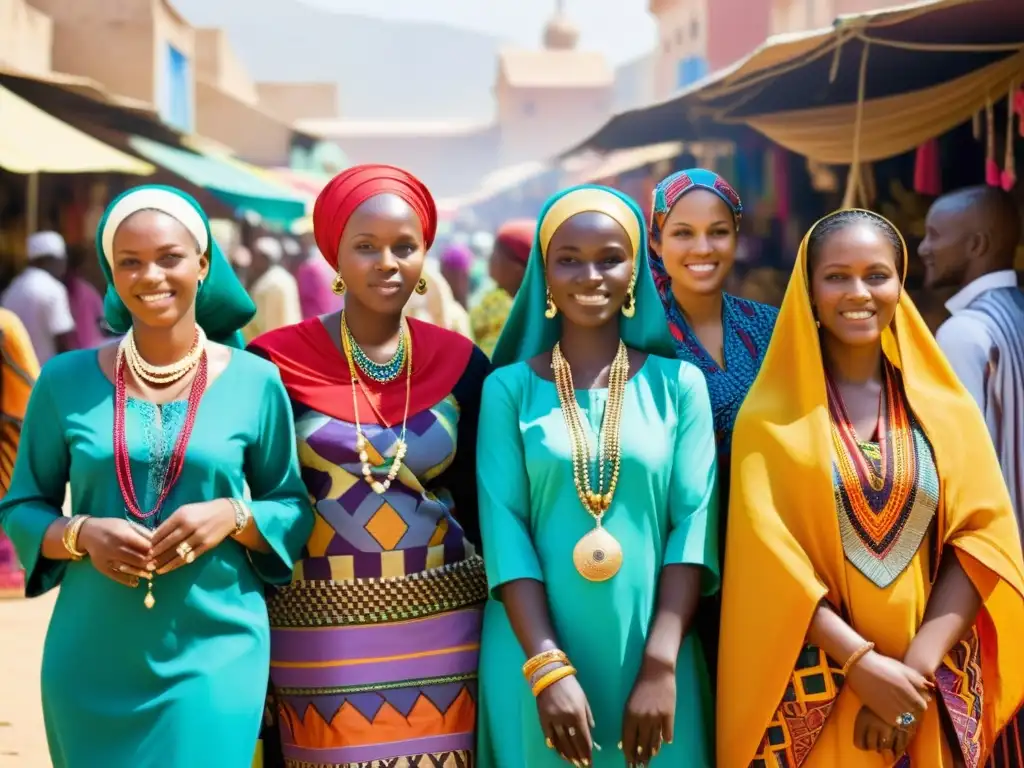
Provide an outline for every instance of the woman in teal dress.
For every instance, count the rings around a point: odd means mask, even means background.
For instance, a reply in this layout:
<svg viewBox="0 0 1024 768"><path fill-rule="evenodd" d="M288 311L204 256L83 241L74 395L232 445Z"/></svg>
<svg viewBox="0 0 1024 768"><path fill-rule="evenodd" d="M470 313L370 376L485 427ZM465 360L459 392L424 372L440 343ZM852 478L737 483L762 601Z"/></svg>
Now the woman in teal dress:
<svg viewBox="0 0 1024 768"><path fill-rule="evenodd" d="M523 284L492 359L498 369L486 380L482 397L477 466L482 537L491 597L485 615L481 657L480 767L543 768L567 762L599 768L642 764L711 766L713 722L707 672L701 649L689 630L699 596L719 588L715 437L707 387L698 368L673 358L673 345L649 269L642 213L630 199L605 187L583 186L559 194L544 208ZM603 459L594 462L600 435Z"/></svg>
<svg viewBox="0 0 1024 768"><path fill-rule="evenodd" d="M25 567L28 597L61 586L42 653L42 698L49 748L55 768L159 766L163 768L246 768L252 761L260 724L269 670L269 632L264 582L286 582L311 528L312 518L297 467L294 430L288 398L272 364L214 341L232 338L254 308L212 239L206 217L193 199L173 188L148 186L130 190L113 202L100 223L96 243L108 284L106 321L127 336L118 344L56 356L43 368L30 399L10 490L0 504L0 519ZM72 517L61 516L66 487L70 484Z"/></svg>

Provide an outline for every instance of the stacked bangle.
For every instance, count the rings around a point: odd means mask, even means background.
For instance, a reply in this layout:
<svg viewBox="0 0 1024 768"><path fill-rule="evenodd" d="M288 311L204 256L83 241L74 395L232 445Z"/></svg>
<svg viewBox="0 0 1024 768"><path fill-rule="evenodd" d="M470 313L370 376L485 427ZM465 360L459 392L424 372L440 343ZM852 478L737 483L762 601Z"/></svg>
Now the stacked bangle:
<svg viewBox="0 0 1024 768"><path fill-rule="evenodd" d="M535 697L555 683L567 677L576 673L576 669L572 667L566 654L558 649L552 649L538 654L529 659L523 667L523 673L532 690ZM558 665L548 671L543 672L546 668Z"/></svg>
<svg viewBox="0 0 1024 768"><path fill-rule="evenodd" d="M576 669L570 665L565 665L548 672L538 679L532 686L532 692L535 697L539 696L542 692L552 685L567 677L574 675L576 673Z"/></svg>
<svg viewBox="0 0 1024 768"><path fill-rule="evenodd" d="M851 654L842 668L842 676L847 676L849 672L864 656L875 648L875 644L872 642L867 642Z"/></svg>
<svg viewBox="0 0 1024 768"><path fill-rule="evenodd" d="M87 556L87 552L78 549L78 540L81 529L84 524L90 517L89 515L74 515L64 527L62 534L63 545L73 561L78 561Z"/></svg>
<svg viewBox="0 0 1024 768"><path fill-rule="evenodd" d="M252 516L252 514L247 504L239 499L229 498L229 500L235 513L235 529L232 534L234 536L241 534L245 529Z"/></svg>

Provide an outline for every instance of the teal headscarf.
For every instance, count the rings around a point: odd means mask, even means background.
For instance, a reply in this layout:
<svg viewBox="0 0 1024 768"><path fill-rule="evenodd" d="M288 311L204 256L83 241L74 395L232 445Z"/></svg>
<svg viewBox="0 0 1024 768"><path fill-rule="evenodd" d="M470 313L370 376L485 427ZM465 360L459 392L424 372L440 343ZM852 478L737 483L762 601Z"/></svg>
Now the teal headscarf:
<svg viewBox="0 0 1024 768"><path fill-rule="evenodd" d="M108 206L97 227L96 248L107 286L104 302L105 321L116 333L126 333L132 325L131 314L116 293L111 272L112 244L117 228L133 213L143 210L159 210L176 219L191 232L209 259L209 269L196 297L196 320L211 340L238 348L244 347L240 331L254 316L256 308L211 234L208 218L197 201L182 190L163 185L143 185L125 191Z"/></svg>
<svg viewBox="0 0 1024 768"><path fill-rule="evenodd" d="M648 241L644 217L637 203L619 191L599 185L581 185L556 193L543 207L522 283L492 356L492 364L497 367L528 359L552 349L560 337L561 314L552 319L545 318L547 290L543 249L559 224L576 213L597 212L608 214L621 224L633 242L635 279L633 304L635 311L633 317L620 316L620 336L628 347L663 357L674 358L676 353L661 302L652 277L648 256ZM584 190L597 191L599 195L581 195L573 194ZM601 198L607 194L616 199L605 198L608 204L601 204Z"/></svg>

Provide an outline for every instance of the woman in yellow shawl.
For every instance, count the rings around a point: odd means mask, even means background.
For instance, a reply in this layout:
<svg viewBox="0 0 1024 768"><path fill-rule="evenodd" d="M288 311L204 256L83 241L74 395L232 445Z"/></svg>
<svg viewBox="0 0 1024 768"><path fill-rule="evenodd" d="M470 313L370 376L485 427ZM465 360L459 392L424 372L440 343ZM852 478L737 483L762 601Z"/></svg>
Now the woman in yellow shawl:
<svg viewBox="0 0 1024 768"><path fill-rule="evenodd" d="M15 458L20 441L22 424L32 386L39 373L39 365L26 329L18 317L8 310L0 309L0 498L4 495L9 487ZM0 529L0 597L24 597L24 572L19 564L11 543Z"/></svg>
<svg viewBox="0 0 1024 768"><path fill-rule="evenodd" d="M718 766L723 767L861 768L976 768L993 754L997 765L1019 765L1019 738L998 738L1024 699L1024 570L1011 503L981 415L951 370L903 287L907 255L902 238L889 221L866 211L840 211L817 223L804 239L761 372L739 414L735 428L718 687Z"/></svg>

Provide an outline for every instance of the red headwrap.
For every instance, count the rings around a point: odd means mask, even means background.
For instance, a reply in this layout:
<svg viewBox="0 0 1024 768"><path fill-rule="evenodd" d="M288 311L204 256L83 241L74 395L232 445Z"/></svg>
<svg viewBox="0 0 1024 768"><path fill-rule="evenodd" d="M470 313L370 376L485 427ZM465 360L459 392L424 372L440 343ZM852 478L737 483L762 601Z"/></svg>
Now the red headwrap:
<svg viewBox="0 0 1024 768"><path fill-rule="evenodd" d="M528 260L536 230L537 224L534 220L521 219L506 222L498 231L496 240L511 257L525 265Z"/></svg>
<svg viewBox="0 0 1024 768"><path fill-rule="evenodd" d="M438 217L435 203L431 194L423 183L407 171L388 165L369 164L355 166L339 173L321 191L316 201L313 214L314 235L319 250L331 266L337 271L337 254L345 226L356 208L369 199L380 194L394 194L409 204L421 222L426 249L432 245L436 232Z"/></svg>

